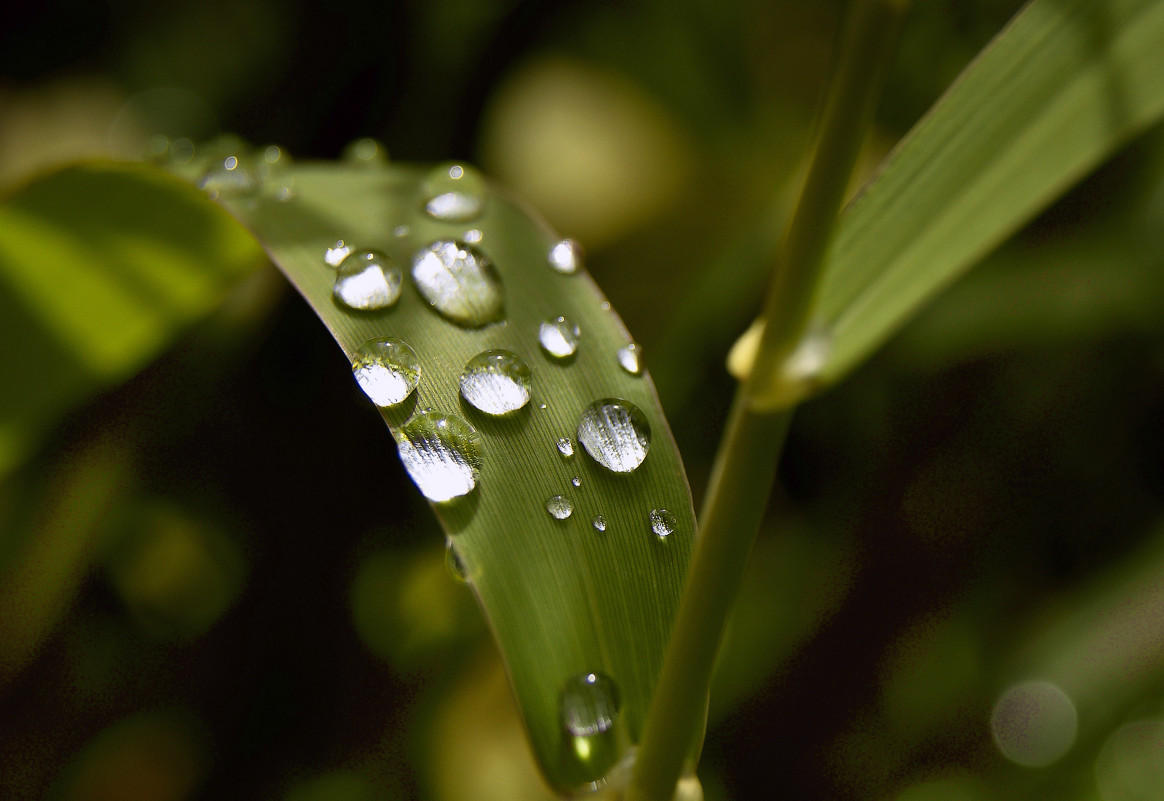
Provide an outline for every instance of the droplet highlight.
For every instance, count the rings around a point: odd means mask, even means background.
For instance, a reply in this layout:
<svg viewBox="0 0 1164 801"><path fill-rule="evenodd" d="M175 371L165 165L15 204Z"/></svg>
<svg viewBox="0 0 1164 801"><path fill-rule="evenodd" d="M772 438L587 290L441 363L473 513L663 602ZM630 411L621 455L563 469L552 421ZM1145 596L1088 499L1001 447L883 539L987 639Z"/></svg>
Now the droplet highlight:
<svg viewBox="0 0 1164 801"><path fill-rule="evenodd" d="M548 253L548 261L551 267L556 271L563 274L572 274L576 272L583 260L582 247L573 239L563 239L552 246Z"/></svg>
<svg viewBox="0 0 1164 801"><path fill-rule="evenodd" d="M574 452L573 444L571 439L567 437L557 439L557 447L562 456L568 458L573 456Z"/></svg>
<svg viewBox="0 0 1164 801"><path fill-rule="evenodd" d="M640 466L647 456L650 445L650 427L644 414L627 400L608 398L594 402L581 413L577 430L577 438L589 456L604 467L616 473L630 473Z"/></svg>
<svg viewBox="0 0 1164 801"><path fill-rule="evenodd" d="M457 164L446 164L434 168L423 181L422 192L425 198L424 210L431 218L446 222L466 222L479 216L484 209L486 197L484 180L473 168Z"/></svg>
<svg viewBox="0 0 1164 801"><path fill-rule="evenodd" d="M564 730L575 737L591 737L610 731L614 726L620 710L619 692L615 681L601 672L595 671L574 676L567 680L561 692L559 704L560 720Z"/></svg>
<svg viewBox="0 0 1164 801"><path fill-rule="evenodd" d="M436 311L454 322L467 327L479 327L501 319L505 307L501 280L489 259L479 250L463 242L452 240L438 240L416 253L413 260L412 277L419 292Z"/></svg>
<svg viewBox="0 0 1164 801"><path fill-rule="evenodd" d="M573 503L567 498L561 495L554 495L546 501L546 508L548 513L554 518L558 520L564 520L570 517L573 511Z"/></svg>
<svg viewBox="0 0 1164 801"><path fill-rule="evenodd" d="M529 402L531 389L531 371L527 364L515 354L507 350L496 349L485 351L473 357L465 366L460 378L460 389L462 397L476 409L491 415L505 415L518 411Z"/></svg>
<svg viewBox="0 0 1164 801"><path fill-rule="evenodd" d="M323 260L326 265L332 268L338 268L347 256L352 253L353 249L345 240L339 238L334 245L325 249Z"/></svg>
<svg viewBox="0 0 1164 801"><path fill-rule="evenodd" d="M384 338L369 341L359 349L352 363L352 368L356 381L368 397L379 407L391 407L403 402L417 386L421 373L420 363L413 349L402 340L395 338Z"/></svg>
<svg viewBox="0 0 1164 801"><path fill-rule="evenodd" d="M560 316L545 321L540 324L538 336L539 342L544 351L551 356L558 359L563 359L573 356L577 351L580 339L580 330L578 326L564 316Z"/></svg>
<svg viewBox="0 0 1164 801"><path fill-rule="evenodd" d="M605 532L607 528L607 523L605 517L602 515L597 515L592 520L592 525L594 529L600 532Z"/></svg>
<svg viewBox="0 0 1164 801"><path fill-rule="evenodd" d="M402 271L385 255L375 250L363 250L351 254L344 258L337 270L333 291L335 299L349 308L365 311L382 309L394 305L400 296L403 279Z"/></svg>
<svg viewBox="0 0 1164 801"><path fill-rule="evenodd" d="M648 519L651 530L660 540L664 540L676 531L677 525L676 515L665 509L653 509L649 514Z"/></svg>
<svg viewBox="0 0 1164 801"><path fill-rule="evenodd" d="M396 434L398 451L403 465L416 485L429 501L444 502L469 494L477 485L481 463L480 436L471 425L456 415L426 409L414 415Z"/></svg>
<svg viewBox="0 0 1164 801"><path fill-rule="evenodd" d="M576 476L571 479L571 484L576 488L580 487L582 483L580 477Z"/></svg>
<svg viewBox="0 0 1164 801"><path fill-rule="evenodd" d="M617 353L617 359L622 369L629 374L636 376L641 375L642 369L640 357L640 349L636 344L632 343L619 349Z"/></svg>

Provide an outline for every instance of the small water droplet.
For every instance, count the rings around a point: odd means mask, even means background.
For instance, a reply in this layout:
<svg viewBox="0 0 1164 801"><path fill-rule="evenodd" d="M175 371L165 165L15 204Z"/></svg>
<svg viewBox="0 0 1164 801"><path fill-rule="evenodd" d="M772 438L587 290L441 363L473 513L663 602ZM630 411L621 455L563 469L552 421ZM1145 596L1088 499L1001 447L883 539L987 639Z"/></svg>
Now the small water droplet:
<svg viewBox="0 0 1164 801"><path fill-rule="evenodd" d="M574 452L573 444L571 439L567 437L557 439L557 447L562 456L568 458L573 456Z"/></svg>
<svg viewBox="0 0 1164 801"><path fill-rule="evenodd" d="M605 301L600 304L600 309L604 311L608 311L611 309L611 305L609 302Z"/></svg>
<svg viewBox="0 0 1164 801"><path fill-rule="evenodd" d="M660 540L664 540L676 530L677 525L677 521L674 515L669 511L661 508L652 510L649 515L649 521L651 530Z"/></svg>
<svg viewBox="0 0 1164 801"><path fill-rule="evenodd" d="M476 244L481 242L483 235L479 229L471 229L464 232L462 236L463 240L471 244Z"/></svg>
<svg viewBox="0 0 1164 801"><path fill-rule="evenodd" d="M614 680L602 673L597 671L572 676L563 687L559 702L560 718L563 729L575 737L590 737L607 732L612 729L618 717L620 706L619 692Z"/></svg>
<svg viewBox="0 0 1164 801"><path fill-rule="evenodd" d="M413 259L412 276L418 290L433 308L452 321L464 326L477 327L500 320L504 311L504 300L501 280L489 259L479 250L463 242L451 240L438 240L417 252Z"/></svg>
<svg viewBox="0 0 1164 801"><path fill-rule="evenodd" d="M339 239L334 246L326 248L324 255L324 261L327 266L334 268L338 268L345 258L352 252L353 248L342 239Z"/></svg>
<svg viewBox="0 0 1164 801"><path fill-rule="evenodd" d="M547 409L547 404L543 403L542 403L540 404L539 405L539 410L543 410Z"/></svg>
<svg viewBox="0 0 1164 801"><path fill-rule="evenodd" d="M408 225L399 225L394 228L394 236L399 237L397 238L408 236L411 230Z"/></svg>
<svg viewBox="0 0 1164 801"><path fill-rule="evenodd" d="M580 328L567 318L560 316L545 321L540 324L538 337L542 348L550 355L559 359L568 358L576 353L580 338Z"/></svg>
<svg viewBox="0 0 1164 801"><path fill-rule="evenodd" d="M342 304L357 310L376 310L392 306L399 299L403 277L402 271L385 255L375 250L363 250L348 255L339 266L333 288L333 296Z"/></svg>
<svg viewBox="0 0 1164 801"><path fill-rule="evenodd" d="M283 149L276 145L268 145L263 150L263 161L267 164L273 165L276 164L286 164L288 160Z"/></svg>
<svg viewBox="0 0 1164 801"><path fill-rule="evenodd" d="M363 137L353 141L344 148L343 155L344 160L350 163L371 166L385 164L388 160L387 150L382 143L373 138Z"/></svg>
<svg viewBox="0 0 1164 801"><path fill-rule="evenodd" d="M625 346L618 351L617 356L620 366L629 374L637 376L641 374L642 370L640 358L641 353L639 348L636 344L632 343Z"/></svg>
<svg viewBox="0 0 1164 801"><path fill-rule="evenodd" d="M607 527L607 522L603 515L598 515L593 518L592 523L593 528L600 532L605 532Z"/></svg>
<svg viewBox="0 0 1164 801"><path fill-rule="evenodd" d="M389 407L401 403L410 395L419 382L421 371L419 360L411 347L402 340L394 338L384 338L369 341L358 350L352 364L353 373L359 386L378 407Z"/></svg>
<svg viewBox="0 0 1164 801"><path fill-rule="evenodd" d="M468 571L463 561L452 542L450 541L446 547L446 556L445 563L449 573L458 583L465 584L469 583Z"/></svg>
<svg viewBox="0 0 1164 801"><path fill-rule="evenodd" d="M646 458L650 444L650 426L644 414L627 400L609 398L594 402L581 413L577 430L577 438L591 458L613 472L628 473L636 469Z"/></svg>
<svg viewBox="0 0 1164 801"><path fill-rule="evenodd" d="M473 168L455 164L445 164L434 168L428 175L422 185L422 192L425 199L424 208L427 214L435 219L447 222L465 222L478 217L484 208L486 197L484 180Z"/></svg>
<svg viewBox="0 0 1164 801"><path fill-rule="evenodd" d="M434 502L444 502L466 495L476 487L481 464L480 449L480 436L470 424L455 415L426 410L416 413L396 434L398 451L404 467L425 497Z"/></svg>
<svg viewBox="0 0 1164 801"><path fill-rule="evenodd" d="M473 357L465 366L460 378L460 391L465 400L480 411L494 415L503 415L517 411L524 407L530 399L531 371L527 364L515 354L507 350L496 349L485 351Z"/></svg>
<svg viewBox="0 0 1164 801"><path fill-rule="evenodd" d="M256 174L246 161L237 155L229 155L216 161L202 174L197 183L198 187L203 190L213 199L232 197L247 197L255 194L260 189L260 181Z"/></svg>
<svg viewBox="0 0 1164 801"><path fill-rule="evenodd" d="M580 487L581 483L580 477L576 476L572 478L571 482L574 487Z"/></svg>
<svg viewBox="0 0 1164 801"><path fill-rule="evenodd" d="M564 520L570 517L573 511L573 504L569 499L561 495L554 495L546 501L546 509L551 516L558 520Z"/></svg>
<svg viewBox="0 0 1164 801"><path fill-rule="evenodd" d="M548 254L548 260L551 267L556 271L563 274L574 274L583 261L582 247L574 239L563 239L552 246Z"/></svg>

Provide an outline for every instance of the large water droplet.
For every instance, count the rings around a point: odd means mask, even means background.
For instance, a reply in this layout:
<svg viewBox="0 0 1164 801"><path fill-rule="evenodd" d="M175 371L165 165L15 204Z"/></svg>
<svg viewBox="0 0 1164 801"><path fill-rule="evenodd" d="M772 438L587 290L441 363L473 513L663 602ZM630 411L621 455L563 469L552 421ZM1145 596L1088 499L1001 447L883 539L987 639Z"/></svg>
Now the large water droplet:
<svg viewBox="0 0 1164 801"><path fill-rule="evenodd" d="M368 341L357 352L352 364L353 373L360 387L377 406L390 407L403 402L418 384L421 370L419 361L413 349L403 341L394 337Z"/></svg>
<svg viewBox="0 0 1164 801"><path fill-rule="evenodd" d="M640 349L636 344L632 343L625 346L618 351L617 356L618 361L623 370L632 375L640 375L642 371L642 367L640 359Z"/></svg>
<svg viewBox="0 0 1164 801"><path fill-rule="evenodd" d="M600 532L606 532L607 524L605 517L601 514L595 516L592 520L592 525L594 529Z"/></svg>
<svg viewBox="0 0 1164 801"><path fill-rule="evenodd" d="M557 439L557 447L562 456L568 458L573 456L574 452L573 444L571 439L567 437Z"/></svg>
<svg viewBox="0 0 1164 801"><path fill-rule="evenodd" d="M550 515L558 520L564 520L570 517L573 511L573 504L569 499L561 495L555 495L548 499L546 503L546 508Z"/></svg>
<svg viewBox="0 0 1164 801"><path fill-rule="evenodd" d="M482 352L470 359L460 377L460 391L465 400L480 411L494 415L503 415L522 409L529 402L531 387L531 370L520 357L509 351L496 349Z"/></svg>
<svg viewBox="0 0 1164 801"><path fill-rule="evenodd" d="M600 672L595 671L574 676L567 680L562 690L559 705L561 724L568 733L577 737L590 737L607 732L614 727L620 708L620 700L617 686L613 679Z"/></svg>
<svg viewBox="0 0 1164 801"><path fill-rule="evenodd" d="M412 277L421 295L439 312L456 323L471 327L479 327L498 320L503 316L504 302L501 281L489 259L480 251L466 243L450 240L439 240L417 252L413 260Z"/></svg>
<svg viewBox="0 0 1164 801"><path fill-rule="evenodd" d="M628 473L636 469L646 458L650 444L650 426L642 412L627 400L609 398L594 402L581 413L577 430L577 438L589 455L600 464L613 472Z"/></svg>
<svg viewBox="0 0 1164 801"><path fill-rule="evenodd" d="M475 218L481 214L485 204L486 195L484 182L480 175L472 168L457 164L446 164L434 168L425 179L422 190L425 200L424 208L428 215L439 220L449 222L464 222Z"/></svg>
<svg viewBox="0 0 1164 801"><path fill-rule="evenodd" d="M399 298L403 279L402 271L385 255L375 250L365 250L347 255L338 268L332 293L340 303L356 310L376 310L392 306Z"/></svg>
<svg viewBox="0 0 1164 801"><path fill-rule="evenodd" d="M541 347L550 355L556 358L563 359L572 356L577 350L580 337L580 330L578 326L565 317L560 316L545 321L541 323L538 336Z"/></svg>
<svg viewBox="0 0 1164 801"><path fill-rule="evenodd" d="M549 265L556 271L564 274L574 274L581 264L583 257L581 247L574 239L564 239L553 245L548 254Z"/></svg>
<svg viewBox="0 0 1164 801"><path fill-rule="evenodd" d="M352 246L341 239L332 246L325 249L324 256L324 263L328 266L334 268L338 268L344 260L353 250Z"/></svg>
<svg viewBox="0 0 1164 801"><path fill-rule="evenodd" d="M479 434L470 424L455 415L426 410L415 414L396 434L399 455L406 470L426 498L434 502L443 502L468 494L476 487L481 463Z"/></svg>
<svg viewBox="0 0 1164 801"><path fill-rule="evenodd" d="M664 540L676 530L677 522L675 515L668 510L660 508L661 509L653 509L649 514L649 522L651 530L660 540Z"/></svg>
<svg viewBox="0 0 1164 801"><path fill-rule="evenodd" d="M199 179L197 185L213 199L232 197L245 197L255 194L260 187L260 181L254 170L250 167L245 158L235 155L229 155L221 159L215 160Z"/></svg>

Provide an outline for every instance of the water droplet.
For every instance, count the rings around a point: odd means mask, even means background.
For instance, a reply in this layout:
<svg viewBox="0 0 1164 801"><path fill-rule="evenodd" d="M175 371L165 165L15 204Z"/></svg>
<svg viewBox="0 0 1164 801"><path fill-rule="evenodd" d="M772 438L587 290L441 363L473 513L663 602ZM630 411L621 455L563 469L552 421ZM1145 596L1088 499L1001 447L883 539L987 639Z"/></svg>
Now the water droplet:
<svg viewBox="0 0 1164 801"><path fill-rule="evenodd" d="M605 311L609 311L611 308L611 304L607 301L603 301L600 305L601 310Z"/></svg>
<svg viewBox="0 0 1164 801"><path fill-rule="evenodd" d="M546 509L551 516L558 520L564 520L570 517L573 511L573 504L569 499L561 495L554 495L546 501Z"/></svg>
<svg viewBox="0 0 1164 801"><path fill-rule="evenodd" d="M411 230L408 225L399 225L394 228L394 236L399 237L403 237L408 236Z"/></svg>
<svg viewBox="0 0 1164 801"><path fill-rule="evenodd" d="M245 197L255 194L260 186L260 180L245 160L236 155L229 155L216 161L202 174L197 183L198 187L203 190L213 199L229 197Z"/></svg>
<svg viewBox="0 0 1164 801"><path fill-rule="evenodd" d="M324 255L324 261L327 266L334 268L338 268L345 258L352 252L353 248L342 239L339 239L334 246L326 248Z"/></svg>
<svg viewBox="0 0 1164 801"><path fill-rule="evenodd" d="M363 250L348 255L339 266L333 288L333 294L338 301L352 309L363 310L378 310L392 305L399 299L403 277L402 272L386 255L374 250Z"/></svg>
<svg viewBox="0 0 1164 801"><path fill-rule="evenodd" d="M631 343L618 350L617 356L620 366L628 373L632 375L640 375L642 370L640 359L641 352L637 344Z"/></svg>
<svg viewBox="0 0 1164 801"><path fill-rule="evenodd" d="M583 261L582 247L573 239L564 239L553 245L548 254L549 265L556 271L564 274L574 274Z"/></svg>
<svg viewBox="0 0 1164 801"><path fill-rule="evenodd" d="M544 321L539 327L539 341L543 349L550 355L559 359L568 358L576 353L580 337L580 330L578 326L565 317L561 316Z"/></svg>
<svg viewBox="0 0 1164 801"><path fill-rule="evenodd" d="M577 438L591 458L613 472L628 473L636 469L646 458L650 444L650 426L642 412L627 400L609 398L594 402L581 413L577 430Z"/></svg>
<svg viewBox="0 0 1164 801"><path fill-rule="evenodd" d="M560 720L564 729L570 734L577 737L590 737L607 732L614 727L620 708L620 700L617 685L609 676L597 671L573 676L564 684L559 701Z"/></svg>
<svg viewBox="0 0 1164 801"><path fill-rule="evenodd" d="M592 523L593 528L600 532L605 532L607 527L607 522L603 515L598 515L593 518Z"/></svg>
<svg viewBox="0 0 1164 801"><path fill-rule="evenodd" d="M276 145L269 145L263 149L263 161L267 164L272 165L276 164L285 165L289 160L282 148Z"/></svg>
<svg viewBox="0 0 1164 801"><path fill-rule="evenodd" d="M500 319L505 311L501 280L489 259L479 250L465 243L451 240L438 240L417 252L413 259L412 276L418 290L433 308L452 321L465 326L478 327Z"/></svg>
<svg viewBox="0 0 1164 801"><path fill-rule="evenodd" d="M574 452L573 444L571 439L567 437L557 439L557 447L562 456L568 458L573 456Z"/></svg>
<svg viewBox="0 0 1164 801"><path fill-rule="evenodd" d="M525 406L530 399L531 371L527 364L515 354L506 350L497 349L485 351L473 357L465 366L460 378L460 391L465 400L480 411L494 415L503 415L517 411Z"/></svg>
<svg viewBox="0 0 1164 801"><path fill-rule="evenodd" d="M465 584L469 583L468 571L464 563L452 542L448 542L446 549L446 556L445 563L449 573L458 583Z"/></svg>
<svg viewBox="0 0 1164 801"><path fill-rule="evenodd" d="M393 337L368 341L357 352L352 364L353 373L359 386L378 407L389 407L401 403L410 395L419 382L421 370L419 361L413 349L403 341Z"/></svg>
<svg viewBox="0 0 1164 801"><path fill-rule="evenodd" d="M577 488L581 486L581 481L580 477L576 476L571 479L572 485Z"/></svg>
<svg viewBox="0 0 1164 801"><path fill-rule="evenodd" d="M373 138L363 137L353 141L344 148L343 155L344 160L350 163L371 166L385 164L388 160L387 150L381 142Z"/></svg>
<svg viewBox="0 0 1164 801"><path fill-rule="evenodd" d="M675 515L666 509L653 509L649 515L649 521L651 530L660 540L664 540L676 530L677 522Z"/></svg>
<svg viewBox="0 0 1164 801"><path fill-rule="evenodd" d="M428 215L439 220L449 222L463 222L471 220L480 215L484 207L486 197L484 180L473 168L455 164L446 164L434 168L425 179L422 190L425 201L424 208Z"/></svg>
<svg viewBox="0 0 1164 801"><path fill-rule="evenodd" d="M467 422L455 415L426 410L414 415L396 434L399 455L406 470L426 498L434 502L444 502L467 494L476 488L481 462L478 432Z"/></svg>
<svg viewBox="0 0 1164 801"><path fill-rule="evenodd" d="M464 232L462 236L463 240L471 244L476 244L481 242L483 235L479 229L471 229Z"/></svg>
<svg viewBox="0 0 1164 801"><path fill-rule="evenodd" d="M543 410L547 409L547 404L543 403L542 403L540 404L539 405L539 410Z"/></svg>

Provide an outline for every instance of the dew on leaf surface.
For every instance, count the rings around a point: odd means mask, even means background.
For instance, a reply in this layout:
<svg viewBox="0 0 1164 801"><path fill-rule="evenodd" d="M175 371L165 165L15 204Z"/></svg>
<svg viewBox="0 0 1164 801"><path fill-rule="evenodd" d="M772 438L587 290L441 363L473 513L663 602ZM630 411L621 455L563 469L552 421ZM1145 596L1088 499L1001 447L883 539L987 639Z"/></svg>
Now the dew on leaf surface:
<svg viewBox="0 0 1164 801"><path fill-rule="evenodd" d="M500 320L504 311L504 299L501 279L489 259L481 251L466 243L454 240L437 240L414 254L412 268L412 276L418 290L428 303L441 314L456 323L468 327L478 327Z"/></svg>
<svg viewBox="0 0 1164 801"><path fill-rule="evenodd" d="M595 671L576 675L567 680L561 692L559 703L560 720L565 731L576 737L590 737L607 732L613 727L618 717L620 706L619 692L615 681L603 673Z"/></svg>
<svg viewBox="0 0 1164 801"><path fill-rule="evenodd" d="M352 364L353 373L359 386L378 407L391 407L403 402L417 386L421 372L420 363L414 350L403 340L390 337L368 341L358 350Z"/></svg>
<svg viewBox="0 0 1164 801"><path fill-rule="evenodd" d="M341 304L353 309L364 311L383 309L395 304L400 295L403 278L402 272L389 257L375 250L363 250L347 255L338 267L332 294Z"/></svg>
<svg viewBox="0 0 1164 801"><path fill-rule="evenodd" d="M592 525L594 529L600 532L606 532L607 524L605 517L602 515L596 515L592 520Z"/></svg>
<svg viewBox="0 0 1164 801"><path fill-rule="evenodd" d="M558 359L564 359L574 355L578 348L580 337L580 329L577 325L564 316L544 320L540 325L538 335L539 343L546 353Z"/></svg>
<svg viewBox="0 0 1164 801"><path fill-rule="evenodd" d="M446 414L433 410L425 410L417 413L396 432L398 451L404 467L426 498L434 502L445 502L468 494L477 486L481 464L480 435L470 424L454 414Z"/></svg>
<svg viewBox="0 0 1164 801"><path fill-rule="evenodd" d="M573 444L571 439L567 437L562 437L557 440L557 447L562 456L568 458L573 456L574 452Z"/></svg>
<svg viewBox="0 0 1164 801"><path fill-rule="evenodd" d="M632 375L638 376L642 373L641 356L641 350L636 344L631 343L618 350L617 355L618 362L624 371Z"/></svg>
<svg viewBox="0 0 1164 801"><path fill-rule="evenodd" d="M577 438L589 456L604 467L616 473L630 473L642 464L649 451L651 434L649 424L644 414L634 405L628 401L616 398L608 398L594 402L583 411L580 417L577 430Z"/></svg>
<svg viewBox="0 0 1164 801"><path fill-rule="evenodd" d="M478 410L493 415L504 415L520 410L529 402L531 387L531 371L527 364L514 353L501 349L492 349L478 354L468 361L460 377L460 391L465 400Z"/></svg>
<svg viewBox="0 0 1164 801"><path fill-rule="evenodd" d="M663 508L658 508L651 511L648 517L651 530L660 540L664 540L676 530L677 524L677 520L673 513Z"/></svg>
<svg viewBox="0 0 1164 801"><path fill-rule="evenodd" d="M552 246L548 253L548 261L551 267L556 271L563 274L572 274L576 272L583 260L581 246L573 239L563 239Z"/></svg>
<svg viewBox="0 0 1164 801"><path fill-rule="evenodd" d="M342 239L338 239L335 244L325 249L323 260L326 265L332 268L338 268L344 260L353 250L352 246Z"/></svg>
<svg viewBox="0 0 1164 801"><path fill-rule="evenodd" d="M484 180L472 167L456 164L445 164L434 168L426 177L422 186L425 212L432 218L447 222L465 222L476 218L481 214L485 205L486 195Z"/></svg>
<svg viewBox="0 0 1164 801"><path fill-rule="evenodd" d="M546 500L546 508L548 513L557 520L564 520L570 517L573 512L573 503L567 498L561 495L555 495Z"/></svg>

